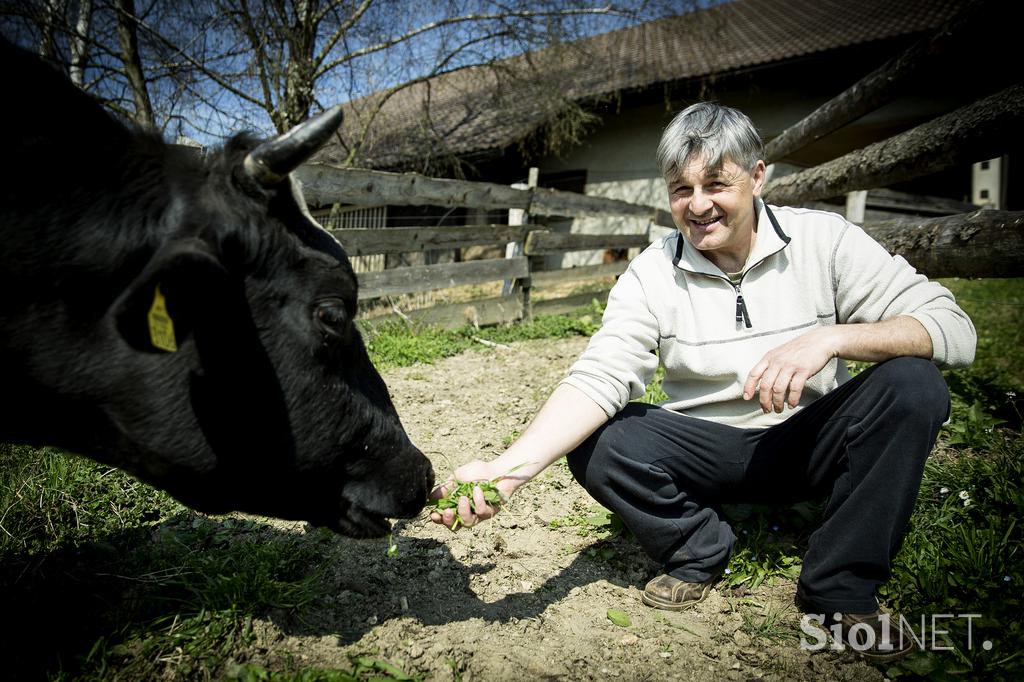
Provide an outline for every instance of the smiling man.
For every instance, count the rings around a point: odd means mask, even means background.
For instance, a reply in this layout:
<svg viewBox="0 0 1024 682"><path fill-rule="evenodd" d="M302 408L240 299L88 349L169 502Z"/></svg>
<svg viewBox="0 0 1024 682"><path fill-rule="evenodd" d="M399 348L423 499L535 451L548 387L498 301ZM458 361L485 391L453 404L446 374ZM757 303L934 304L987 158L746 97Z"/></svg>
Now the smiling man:
<svg viewBox="0 0 1024 682"><path fill-rule="evenodd" d="M700 102L682 111L665 129L657 154L678 232L655 243L634 259L611 292L601 328L523 435L496 460L469 462L454 473L459 481L492 479L508 495L564 454L574 476L597 501L619 514L647 554L664 568L644 589L642 600L649 606L678 611L704 600L727 565L735 537L719 506L728 502L783 504L828 497L823 522L810 539L795 597L799 606L865 656L884 662L909 652L914 643L879 608L875 590L887 580L914 504L925 461L949 410L949 394L937 366L965 366L973 360L977 334L947 289L917 273L902 257L892 257L859 227L832 213L766 205L760 198L766 176L762 142L750 120L737 109ZM477 489L457 510L467 527L497 513ZM660 362L665 368L663 388L670 400L659 406L638 403ZM851 379L843 360L877 363ZM455 511L448 510L433 519L451 527Z"/></svg>

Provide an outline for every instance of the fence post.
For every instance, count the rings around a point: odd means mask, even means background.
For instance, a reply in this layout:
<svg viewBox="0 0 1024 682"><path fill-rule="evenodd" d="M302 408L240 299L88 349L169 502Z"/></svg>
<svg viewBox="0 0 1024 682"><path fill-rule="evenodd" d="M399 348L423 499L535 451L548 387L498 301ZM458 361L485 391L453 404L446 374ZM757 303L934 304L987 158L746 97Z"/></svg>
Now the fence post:
<svg viewBox="0 0 1024 682"><path fill-rule="evenodd" d="M529 271L525 278L503 281L502 296L520 294L522 305L522 319L529 322L532 318L529 295L531 286L531 279ZM524 225L529 223L529 213L523 209L510 208L508 222L510 226ZM515 189L532 189L537 186L539 171L538 167L531 167L529 170L527 183L516 183L511 186ZM523 255L524 247L524 242L509 242L506 246L505 258L511 258Z"/></svg>
<svg viewBox="0 0 1024 682"><path fill-rule="evenodd" d="M860 224L865 220L866 208L867 190L858 190L847 193L846 198L846 204L845 217L848 221L856 224Z"/></svg>

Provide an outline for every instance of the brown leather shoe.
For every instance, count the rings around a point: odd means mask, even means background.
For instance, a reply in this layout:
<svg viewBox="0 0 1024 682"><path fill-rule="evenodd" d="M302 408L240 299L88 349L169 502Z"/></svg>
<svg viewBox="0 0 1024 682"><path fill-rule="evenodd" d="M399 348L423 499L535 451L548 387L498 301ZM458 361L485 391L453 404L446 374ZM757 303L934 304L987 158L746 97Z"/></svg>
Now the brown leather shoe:
<svg viewBox="0 0 1024 682"><path fill-rule="evenodd" d="M642 602L651 607L669 610L683 610L691 607L705 600L709 594L713 585L720 577L716 575L702 583L691 583L682 581L667 574L662 574L648 582L642 595Z"/></svg>
<svg viewBox="0 0 1024 682"><path fill-rule="evenodd" d="M798 590L795 601L799 609L807 615L801 623L801 628L808 624L823 632L828 638L845 649L852 649L854 653L871 662L886 663L898 660L919 648L915 633L904 626L904 621L898 616L889 614L880 608L873 612L864 614L829 612L820 609L809 602ZM836 624L842 637L842 642L836 642Z"/></svg>

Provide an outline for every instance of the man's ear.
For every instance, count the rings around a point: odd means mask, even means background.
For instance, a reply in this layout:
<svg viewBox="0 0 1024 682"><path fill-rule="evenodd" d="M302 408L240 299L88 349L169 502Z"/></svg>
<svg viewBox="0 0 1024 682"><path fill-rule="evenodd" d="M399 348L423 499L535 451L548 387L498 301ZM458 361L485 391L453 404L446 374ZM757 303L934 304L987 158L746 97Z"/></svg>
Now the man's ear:
<svg viewBox="0 0 1024 682"><path fill-rule="evenodd" d="M759 159L751 173L753 186L753 195L759 198L763 190L767 176L767 169L764 161Z"/></svg>
<svg viewBox="0 0 1024 682"><path fill-rule="evenodd" d="M207 242L198 238L186 238L173 241L161 247L114 305L114 318L117 329L128 344L137 350L150 352L173 351L190 336L198 320L205 317L224 301L228 286L228 272Z"/></svg>

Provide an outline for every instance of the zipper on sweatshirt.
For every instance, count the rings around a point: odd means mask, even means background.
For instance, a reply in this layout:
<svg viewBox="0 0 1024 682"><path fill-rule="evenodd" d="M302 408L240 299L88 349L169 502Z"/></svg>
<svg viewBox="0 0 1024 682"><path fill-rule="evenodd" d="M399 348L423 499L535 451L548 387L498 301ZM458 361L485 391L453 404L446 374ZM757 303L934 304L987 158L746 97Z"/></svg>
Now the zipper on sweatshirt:
<svg viewBox="0 0 1024 682"><path fill-rule="evenodd" d="M708 273L694 273L722 280L730 285L734 290L736 297L735 320L737 324L743 324L746 329L752 328L752 323L750 319L748 310L742 294L741 285L743 279L749 271L767 259L767 256L751 266L740 278L739 282L734 282L729 278L724 276Z"/></svg>
<svg viewBox="0 0 1024 682"><path fill-rule="evenodd" d="M746 329L752 328L752 324L750 320L747 308L743 298L739 284L733 284L736 294L736 310L735 317L737 324L743 323Z"/></svg>

